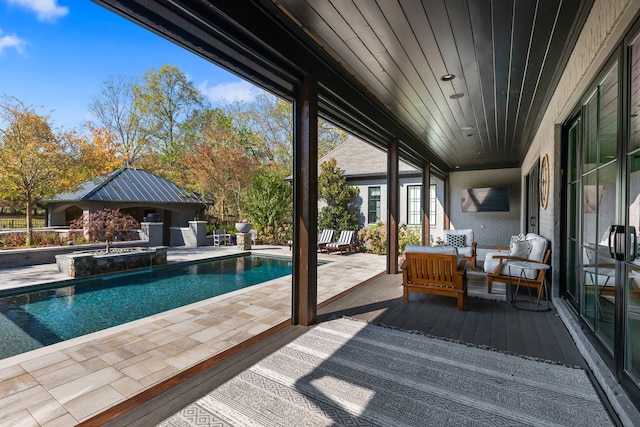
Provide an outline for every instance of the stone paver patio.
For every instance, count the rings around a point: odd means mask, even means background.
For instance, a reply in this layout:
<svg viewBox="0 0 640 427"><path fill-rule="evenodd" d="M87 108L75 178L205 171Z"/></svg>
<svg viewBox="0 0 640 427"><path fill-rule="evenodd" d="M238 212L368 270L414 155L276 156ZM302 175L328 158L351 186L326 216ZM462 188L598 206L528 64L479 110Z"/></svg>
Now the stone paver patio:
<svg viewBox="0 0 640 427"><path fill-rule="evenodd" d="M153 316L4 359L0 361L0 426L67 426L79 423L158 384L174 375L290 319L291 313L291 275L241 290L205 300ZM384 256L355 253L343 256L319 254L319 259L333 262L318 266L318 303L321 303L385 271L386 261ZM9 269L0 272L0 289L7 289L69 279L58 271L54 263L40 266ZM188 249L172 248L168 256L169 263L207 258L238 253L235 247L220 248L205 247ZM286 247L256 246L251 253L290 257L291 253Z"/></svg>

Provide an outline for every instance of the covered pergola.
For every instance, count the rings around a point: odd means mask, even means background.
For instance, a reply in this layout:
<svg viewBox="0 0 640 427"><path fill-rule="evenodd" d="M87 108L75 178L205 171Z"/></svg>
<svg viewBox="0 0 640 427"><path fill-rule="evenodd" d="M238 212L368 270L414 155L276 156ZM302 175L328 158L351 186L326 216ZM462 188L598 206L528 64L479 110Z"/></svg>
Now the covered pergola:
<svg viewBox="0 0 640 427"><path fill-rule="evenodd" d="M388 228L387 273L397 273L398 164L400 157L423 171L423 240L428 243L429 219L424 203L428 197L430 175L446 178L450 171L520 167L594 0L535 2L495 1L487 2L455 1L281 0L221 1L189 0L95 0L105 6L206 59L283 98L294 101L294 219L293 324L309 325L316 322L317 270L317 118L322 117L386 151L388 188Z"/></svg>

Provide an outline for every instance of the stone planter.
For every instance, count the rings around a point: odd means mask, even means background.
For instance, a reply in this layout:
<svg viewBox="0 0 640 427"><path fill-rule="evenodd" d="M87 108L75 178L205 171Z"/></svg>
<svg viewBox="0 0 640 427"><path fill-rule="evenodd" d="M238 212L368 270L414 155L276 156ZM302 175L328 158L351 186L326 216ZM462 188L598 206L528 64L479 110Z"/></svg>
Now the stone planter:
<svg viewBox="0 0 640 427"><path fill-rule="evenodd" d="M247 233L251 230L252 226L252 224L247 222L241 222L239 223L235 223L236 230L240 233Z"/></svg>
<svg viewBox="0 0 640 427"><path fill-rule="evenodd" d="M112 273L150 267L156 265L163 265L167 263L167 247L154 247L150 248L132 248L127 251L113 249L113 252L107 254L99 252L76 252L68 254L56 255L56 261L59 271L65 273L74 278L81 278L96 275Z"/></svg>

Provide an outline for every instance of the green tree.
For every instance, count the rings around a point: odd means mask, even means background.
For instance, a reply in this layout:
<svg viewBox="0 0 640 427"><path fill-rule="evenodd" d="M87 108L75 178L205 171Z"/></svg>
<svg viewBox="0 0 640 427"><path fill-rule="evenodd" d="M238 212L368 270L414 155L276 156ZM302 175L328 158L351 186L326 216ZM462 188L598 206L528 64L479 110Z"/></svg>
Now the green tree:
<svg viewBox="0 0 640 427"><path fill-rule="evenodd" d="M292 188L290 184L284 180L282 176L276 172L270 171L260 171L260 173L256 173L253 178L245 207L246 212L254 226L261 234L269 234L275 243L287 239L293 211Z"/></svg>
<svg viewBox="0 0 640 427"><path fill-rule="evenodd" d="M49 199L54 195L74 188L82 178L81 174L76 173L75 163L78 159L73 155L80 152L80 139L74 132L54 131L50 125L48 117L36 114L34 110L16 99L5 97L5 101L0 107L0 196L24 204L26 211L27 233L27 245L30 245L32 236L32 214L36 201Z"/></svg>
<svg viewBox="0 0 640 427"><path fill-rule="evenodd" d="M318 180L318 191L319 199L327 204L321 208L319 215L318 223L319 229L349 230L356 230L358 227L358 222L357 209L354 203L358 190L354 187L349 186L341 170L337 166L337 161L332 158L320 165L320 174Z"/></svg>
<svg viewBox="0 0 640 427"><path fill-rule="evenodd" d="M171 170L178 167L177 161L186 149L185 142L184 125L202 112L206 107L205 97L178 67L164 64L159 70L149 69L144 73L141 83L133 87L136 106L136 110L140 112L142 123L149 137L149 141L154 152L160 156L163 168Z"/></svg>
<svg viewBox="0 0 640 427"><path fill-rule="evenodd" d="M293 108L290 102L267 93L263 92L256 95L252 102L239 102L225 106L226 111L236 122L236 129L249 129L258 136L252 140L256 156L262 159L261 163L283 174L287 175L292 173L293 157ZM321 118L318 121L318 156L322 157L347 139L348 134L344 131Z"/></svg>

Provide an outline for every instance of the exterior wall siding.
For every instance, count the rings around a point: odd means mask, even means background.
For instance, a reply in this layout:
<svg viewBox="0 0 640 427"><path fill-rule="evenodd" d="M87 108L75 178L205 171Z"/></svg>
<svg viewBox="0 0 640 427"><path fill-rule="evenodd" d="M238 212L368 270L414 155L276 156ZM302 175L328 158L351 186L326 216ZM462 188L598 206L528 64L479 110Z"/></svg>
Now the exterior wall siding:
<svg viewBox="0 0 640 427"><path fill-rule="evenodd" d="M561 142L561 126L579 103L580 99L604 64L613 52L640 9L640 0L596 0L558 84L523 163L522 168L523 173L522 180L524 186L524 174L546 153L549 157L551 171L549 187L550 195L547 209L541 209L539 221L540 234L550 240L552 251L553 293L557 295L559 291L560 275L559 268L553 268L559 265L560 255L560 231L564 220L561 216L561 190L562 174L560 162Z"/></svg>

